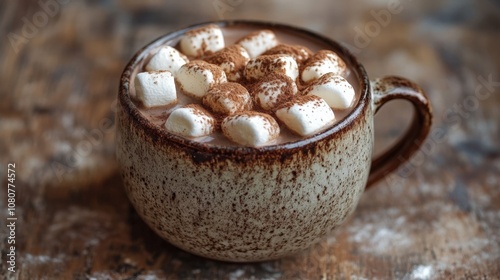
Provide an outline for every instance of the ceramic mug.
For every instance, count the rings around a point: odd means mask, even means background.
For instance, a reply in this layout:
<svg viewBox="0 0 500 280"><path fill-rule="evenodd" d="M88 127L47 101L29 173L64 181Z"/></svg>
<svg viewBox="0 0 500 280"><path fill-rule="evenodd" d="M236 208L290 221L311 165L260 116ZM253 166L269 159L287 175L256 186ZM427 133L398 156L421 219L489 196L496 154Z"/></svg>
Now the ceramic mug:
<svg viewBox="0 0 500 280"><path fill-rule="evenodd" d="M162 45L175 43L185 32L208 23L196 25L165 35L141 49L130 61L122 74L118 97L116 151L127 195L139 215L156 233L174 245L191 253L214 259L239 262L258 261L274 259L306 249L339 227L355 209L365 188L396 168L417 150L429 132L432 116L428 98L416 84L399 77L388 77L370 82L363 67L350 52L334 41L306 30L285 25L251 21L220 21L211 23L221 26L243 25L263 29L279 29L295 35L322 41L342 57L355 77L361 91L359 100L349 115L331 128L319 134L295 142L254 148L242 147L214 147L171 134L149 122L139 111L131 96L131 82L152 51ZM394 146L372 162L372 153L374 142L374 115L381 106L391 99L402 99L410 101L416 109L411 127Z"/></svg>

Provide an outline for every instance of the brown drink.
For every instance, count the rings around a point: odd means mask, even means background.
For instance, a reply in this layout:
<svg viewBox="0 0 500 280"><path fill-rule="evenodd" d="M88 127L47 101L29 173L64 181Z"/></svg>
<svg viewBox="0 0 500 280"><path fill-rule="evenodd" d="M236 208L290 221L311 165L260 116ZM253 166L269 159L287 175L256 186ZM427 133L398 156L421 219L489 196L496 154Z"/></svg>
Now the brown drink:
<svg viewBox="0 0 500 280"><path fill-rule="evenodd" d="M171 105L148 108L139 105L139 111L151 122L159 127L164 128L165 123L170 113L176 109L191 104L201 104L201 99L192 97L186 94L182 91L181 87L177 86L177 102ZM266 28L274 32L280 44L295 45L300 45L309 48L314 53L321 50L328 49L328 45L316 38L305 37L303 34L295 34L288 30L282 30L278 28ZM237 26L230 26L220 27L223 34L226 47L233 45L236 41L252 32L261 30L254 26L239 25ZM216 146L242 146L226 138L218 127L216 131L207 136L197 137L191 138L192 140ZM335 116L335 124L339 122L349 114L359 99L359 86L356 78L348 71L343 77L353 86L355 93L355 97L350 107L346 109L333 109ZM269 142L265 145L273 145L297 141L304 138L292 132L282 123L278 121L280 128L280 132L279 137ZM302 90L308 85L300 79L300 75L296 80L296 84L300 95ZM170 41L168 45L176 47L179 51L179 43L180 37ZM240 81L247 89L251 88L252 84L246 81ZM131 90L131 95L135 94L133 84ZM299 63L299 72L302 66Z"/></svg>

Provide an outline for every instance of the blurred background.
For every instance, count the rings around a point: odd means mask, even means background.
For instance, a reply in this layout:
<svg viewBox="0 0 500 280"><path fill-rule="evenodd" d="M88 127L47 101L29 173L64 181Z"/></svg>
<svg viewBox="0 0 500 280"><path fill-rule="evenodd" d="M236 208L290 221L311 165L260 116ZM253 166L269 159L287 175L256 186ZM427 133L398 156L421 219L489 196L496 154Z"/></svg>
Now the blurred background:
<svg viewBox="0 0 500 280"><path fill-rule="evenodd" d="M317 279L349 278L354 279L396 278L417 279L500 277L500 109L500 2L496 0L436 0L432 1L384 0L339 1L231 0L160 1L62 0L18 1L0 1L0 177L2 184L0 208L6 208L6 175L8 163L16 163L18 238L18 272L9 276L25 279L47 275L51 278L111 278L152 276L157 277L246 279L250 278ZM363 198L357 212L346 227L311 251L295 258L256 265L231 265L208 261L188 255L159 240L140 222L124 196L114 157L114 108L120 74L127 62L138 49L161 35L198 22L223 19L254 19L286 23L308 29L339 41L356 55L372 79L389 75L400 75L415 81L428 93L433 106L435 118L425 153L390 176ZM411 108L405 102L386 105L376 119L376 149L381 151L402 132L409 119ZM6 243L0 244L4 256ZM59 267L67 264L69 271Z"/></svg>

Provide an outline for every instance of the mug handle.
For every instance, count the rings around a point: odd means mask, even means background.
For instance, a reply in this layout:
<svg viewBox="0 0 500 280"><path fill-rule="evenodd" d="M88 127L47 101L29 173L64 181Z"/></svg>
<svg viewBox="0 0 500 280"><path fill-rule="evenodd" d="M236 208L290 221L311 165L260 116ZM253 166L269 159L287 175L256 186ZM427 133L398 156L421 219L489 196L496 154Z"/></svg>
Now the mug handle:
<svg viewBox="0 0 500 280"><path fill-rule="evenodd" d="M367 188L397 168L410 158L420 147L429 133L432 121L432 110L428 98L419 86L407 79L395 76L390 76L371 81L374 113L377 113L380 108L390 100L399 99L407 100L411 102L415 109L413 119L409 128L405 133L403 137L396 142L393 146L372 161L370 172L367 185Z"/></svg>

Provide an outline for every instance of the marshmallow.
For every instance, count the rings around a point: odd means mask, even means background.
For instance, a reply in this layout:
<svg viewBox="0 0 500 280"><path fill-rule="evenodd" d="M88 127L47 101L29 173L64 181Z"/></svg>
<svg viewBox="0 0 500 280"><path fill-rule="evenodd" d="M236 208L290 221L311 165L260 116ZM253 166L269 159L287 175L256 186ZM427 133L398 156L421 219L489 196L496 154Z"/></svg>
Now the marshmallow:
<svg viewBox="0 0 500 280"><path fill-rule="evenodd" d="M220 50L225 46L223 34L220 28L216 25L211 24L197 29L186 32L184 36L180 39L180 48L183 53L189 56L196 57L200 57L206 54L213 53Z"/></svg>
<svg viewBox="0 0 500 280"><path fill-rule="evenodd" d="M294 82L298 75L298 67L296 62L291 56L287 55L263 55L250 60L247 64L244 71L245 77L249 80L256 80L264 76L274 73L284 74L290 77Z"/></svg>
<svg viewBox="0 0 500 280"><path fill-rule="evenodd" d="M174 77L170 71L152 71L150 72L142 72L137 74L134 81L135 86L136 96L142 103L146 107L150 107L168 105L177 101L177 97Z"/></svg>
<svg viewBox="0 0 500 280"><path fill-rule="evenodd" d="M298 97L291 101L284 104L281 108L276 111L276 116L291 130L301 136L309 136L319 132L334 124L335 118L333 111L329 106L322 98L312 95L307 95Z"/></svg>
<svg viewBox="0 0 500 280"><path fill-rule="evenodd" d="M220 66L224 71L229 81L239 81L243 77L243 73L246 64L250 59L249 55L245 49L239 45L232 45L221 50L206 58L205 60L210 63Z"/></svg>
<svg viewBox="0 0 500 280"><path fill-rule="evenodd" d="M227 115L234 114L234 113L249 110L252 108L252 101L251 97L246 88L241 85L237 83L224 83L215 86L210 89L207 94L203 97L202 101L203 105L207 107L212 111L216 113Z"/></svg>
<svg viewBox="0 0 500 280"><path fill-rule="evenodd" d="M197 104L191 104L174 110L168 117L165 123L166 130L177 135L187 137L199 137L209 135L215 130L216 122L214 117L201 106Z"/></svg>
<svg viewBox="0 0 500 280"><path fill-rule="evenodd" d="M223 70L219 66L199 60L195 60L185 64L178 71L176 77L178 82L185 94L189 95L196 98L200 98L204 96L212 86L221 83L227 82L226 76Z"/></svg>
<svg viewBox="0 0 500 280"><path fill-rule="evenodd" d="M270 30L262 30L256 31L251 33L244 37L236 41L235 43L240 45L245 48L248 52L251 58L255 58L278 44L278 41L274 33Z"/></svg>
<svg viewBox="0 0 500 280"><path fill-rule="evenodd" d="M283 54L292 56L295 60L296 60L297 64L301 64L311 57L313 55L312 51L308 48L304 46L298 45L294 45L280 44L263 53L263 55L268 55Z"/></svg>
<svg viewBox="0 0 500 280"><path fill-rule="evenodd" d="M323 98L327 103L331 107L337 109L345 109L351 106L354 99L355 93L354 89L350 83L346 79L341 76L337 76L333 73L328 73L313 81L302 93L304 95L314 95Z"/></svg>
<svg viewBox="0 0 500 280"><path fill-rule="evenodd" d="M347 69L345 63L335 52L328 50L320 50L313 56L309 60L305 62L304 68L301 74L301 77L304 82L308 82L312 80L316 79L322 76L327 73L334 73L337 77L345 74Z"/></svg>
<svg viewBox="0 0 500 280"><path fill-rule="evenodd" d="M170 46L165 46L160 48L158 52L153 55L148 63L144 68L148 71L163 70L167 70L171 72L175 75L179 68L186 63L189 62L188 58L174 48Z"/></svg>
<svg viewBox="0 0 500 280"><path fill-rule="evenodd" d="M251 111L247 111L226 117L222 122L221 127L224 135L230 140L244 146L256 147L261 146L278 137L280 132L279 126L274 118L267 114Z"/></svg>
<svg viewBox="0 0 500 280"><path fill-rule="evenodd" d="M265 110L269 110L273 109L277 105L283 103L287 101L297 93L297 87L294 81L289 77L285 75L281 74L276 74L274 73L270 75L263 78L257 82L253 87L252 95L253 95L256 104Z"/></svg>

